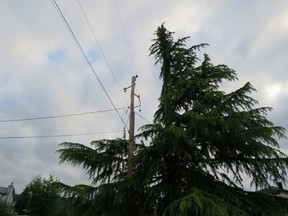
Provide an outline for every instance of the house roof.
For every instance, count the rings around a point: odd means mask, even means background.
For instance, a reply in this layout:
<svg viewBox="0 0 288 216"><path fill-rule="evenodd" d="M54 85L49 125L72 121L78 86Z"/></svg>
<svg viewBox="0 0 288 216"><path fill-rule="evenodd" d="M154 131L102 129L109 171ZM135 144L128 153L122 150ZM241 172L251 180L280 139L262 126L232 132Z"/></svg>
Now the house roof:
<svg viewBox="0 0 288 216"><path fill-rule="evenodd" d="M6 194L8 189L7 187L0 187L0 194Z"/></svg>

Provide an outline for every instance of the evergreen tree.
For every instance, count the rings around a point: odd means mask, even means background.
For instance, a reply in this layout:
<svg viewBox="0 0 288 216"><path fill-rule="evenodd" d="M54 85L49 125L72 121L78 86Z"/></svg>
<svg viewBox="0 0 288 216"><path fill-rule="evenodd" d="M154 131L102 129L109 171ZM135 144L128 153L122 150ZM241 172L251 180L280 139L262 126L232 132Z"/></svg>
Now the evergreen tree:
<svg viewBox="0 0 288 216"><path fill-rule="evenodd" d="M156 64L161 64L160 78L163 82L158 109L155 114L153 123L144 126L138 137L144 138L149 141L149 145L137 145L135 150L133 175L132 179L126 179L127 165L127 142L121 139L113 140L101 140L92 142L93 149L77 143L62 143L59 151L61 162L69 162L73 165L82 165L91 179L94 186L80 185L72 187L61 185L67 196L75 196L82 199L82 204L90 207L85 209L88 216L93 212L102 215L197 215L201 216L222 215L270 215L287 215L288 209L288 202L284 199L246 191L242 189L243 174L248 175L256 188L268 186L270 181L274 182L285 181L286 174L285 170L288 163L288 157L279 150L277 138L285 138L284 128L275 125L266 118L266 114L272 109L268 107L256 107L257 103L249 94L255 91L250 83L230 93L226 93L220 89L222 83L238 80L235 71L224 65L213 65L208 55L204 54L203 60L197 59L197 51L203 48L207 44L202 44L186 48L187 37L175 41L172 32L167 31L163 24L157 30L150 51L155 56Z"/></svg>

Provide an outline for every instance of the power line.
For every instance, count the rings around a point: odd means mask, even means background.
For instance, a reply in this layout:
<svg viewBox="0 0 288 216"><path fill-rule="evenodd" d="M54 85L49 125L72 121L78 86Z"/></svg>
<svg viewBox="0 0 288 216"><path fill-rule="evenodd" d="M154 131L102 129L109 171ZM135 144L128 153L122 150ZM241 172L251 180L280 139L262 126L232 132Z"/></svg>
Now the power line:
<svg viewBox="0 0 288 216"><path fill-rule="evenodd" d="M36 117L24 118L12 119L0 120L0 123L15 122L25 121L40 120L50 119L61 118L77 116L87 115L100 113L114 111L114 109L108 109L104 110L95 111L87 112L78 113L68 114L56 115L48 116ZM122 109L126 109L126 107L120 107L122 108L117 108L117 110Z"/></svg>
<svg viewBox="0 0 288 216"><path fill-rule="evenodd" d="M138 75L138 73L134 59L132 52L130 48L126 34L122 23L119 11L116 3L115 0L113 0L114 5L117 13L118 18L121 28L124 38L126 45L128 49L128 51L132 61L134 69L137 75Z"/></svg>
<svg viewBox="0 0 288 216"><path fill-rule="evenodd" d="M78 0L78 3L83 15L84 16L87 23L91 32L92 32L92 34L100 50L106 63L109 70L112 75L113 78L119 89L122 94L123 97L126 102L127 103L128 103L122 92L122 90L116 78L108 61L105 55L101 45L100 44L100 43L97 38L95 33L90 23L86 14L80 1L81 0Z"/></svg>
<svg viewBox="0 0 288 216"><path fill-rule="evenodd" d="M57 0L50 0L53 1L55 5L59 15L61 16L62 20L66 26L70 33L77 45L85 59L86 59L87 63L91 69L96 78L106 95L113 107L119 117L126 128L128 129L127 124L126 126L125 122L118 111L115 105L105 88L97 74L89 60L86 54L83 49L74 33L64 15L58 5L56 1Z"/></svg>
<svg viewBox="0 0 288 216"><path fill-rule="evenodd" d="M137 112L135 112L137 115L148 123L151 124L151 122L146 119L140 114Z"/></svg>
<svg viewBox="0 0 288 216"><path fill-rule="evenodd" d="M107 132L103 132L87 133L83 133L67 134L50 135L43 135L27 136L0 136L0 139L25 139L42 138L52 138L63 137L80 136L85 136L101 134L118 133L122 131L109 131Z"/></svg>

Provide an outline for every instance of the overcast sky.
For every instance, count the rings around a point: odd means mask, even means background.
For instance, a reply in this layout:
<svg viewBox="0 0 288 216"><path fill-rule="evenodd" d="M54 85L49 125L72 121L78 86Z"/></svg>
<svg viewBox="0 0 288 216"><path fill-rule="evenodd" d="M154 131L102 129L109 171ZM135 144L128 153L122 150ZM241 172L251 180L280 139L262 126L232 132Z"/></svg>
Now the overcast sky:
<svg viewBox="0 0 288 216"><path fill-rule="evenodd" d="M136 109L136 129L151 120L157 107L157 100L160 93L159 66L154 66L154 58L149 56L149 50L156 28L164 22L168 30L175 32L175 38L191 36L187 44L210 43L209 47L202 51L209 54L214 64L223 63L236 70L239 80L226 86L227 91L235 90L248 81L257 89L257 93L252 95L259 101L259 106L271 106L274 110L267 117L276 124L288 128L287 116L288 92L288 0L244 0L240 1L234 0L199 1L193 0L153 0L137 1L131 0L115 1L80 0L80 5L77 0L58 0L57 3L103 86L104 90L80 50L68 29L64 24L56 7L50 0L0 0L0 24L1 30L0 39L0 186L7 186L13 181L17 193L21 193L30 180L38 174L47 177L51 174L67 184L89 184L89 180L82 169L73 167L69 164L59 164L59 158L55 152L58 148L58 144L65 141L77 142L89 145L92 140L121 137L123 133L124 122L128 123L129 92L123 92L123 88L130 86L132 75L139 75L136 84L136 93L140 95L142 107ZM69 117L24 121L4 121L8 120L71 114L104 110L105 112ZM63 137L37 138L38 136L69 135L97 133L92 135ZM281 150L288 152L285 140L280 140ZM111 101L119 110L122 120L114 110ZM136 97L135 105L140 104ZM141 119L140 114L146 119Z"/></svg>

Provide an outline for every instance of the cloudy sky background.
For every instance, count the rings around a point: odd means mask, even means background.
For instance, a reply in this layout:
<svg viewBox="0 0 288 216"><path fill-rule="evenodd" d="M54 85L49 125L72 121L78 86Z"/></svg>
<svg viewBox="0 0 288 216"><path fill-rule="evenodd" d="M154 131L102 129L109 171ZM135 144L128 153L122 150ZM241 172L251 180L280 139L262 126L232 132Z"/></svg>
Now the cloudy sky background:
<svg viewBox="0 0 288 216"><path fill-rule="evenodd" d="M208 53L214 64L223 63L236 70L239 81L223 86L228 91L234 90L249 80L258 91L253 95L259 102L259 106L270 106L274 108L268 119L288 129L287 115L288 93L288 2L284 0L271 1L267 0L225 0L209 1L183 0L135 1L129 0L115 1L80 0L81 5L77 0L57 0L59 6L99 78L114 104L119 110L121 117L128 124L129 91L124 93L123 88L131 85L131 75L139 75L136 84L136 93L140 94L142 106L135 111L146 119L136 116L136 128L152 120L153 114L157 107L157 99L160 93L159 66L154 66L154 60L149 55L149 48L156 28L164 22L168 30L175 31L175 38L190 36L189 45L204 43L211 44L203 52ZM60 164L56 151L60 142L68 141L89 144L91 140L122 137L124 124L115 111L110 111L78 116L39 120L9 122L8 120L70 114L114 109L112 105L62 20L52 1L19 0L0 1L0 182L0 186L7 186L13 181L17 193L21 193L25 186L36 175L47 177L52 174L68 185L90 182L82 169L72 167L68 164ZM44 138L35 138L35 136L70 135L84 133L100 133L94 135ZM288 152L286 140L280 140L281 150ZM91 30L82 11L81 6L92 28Z"/></svg>

